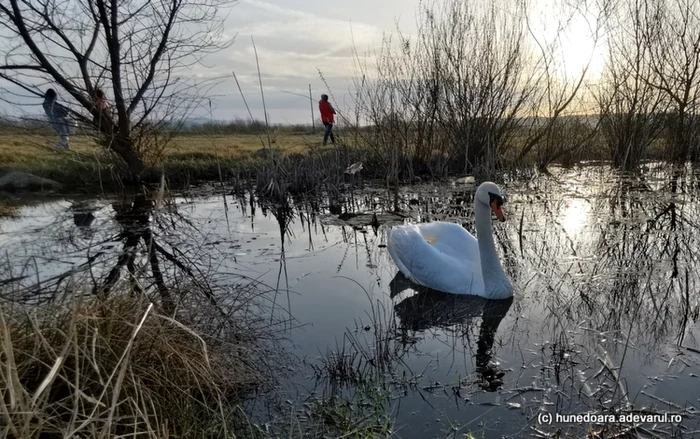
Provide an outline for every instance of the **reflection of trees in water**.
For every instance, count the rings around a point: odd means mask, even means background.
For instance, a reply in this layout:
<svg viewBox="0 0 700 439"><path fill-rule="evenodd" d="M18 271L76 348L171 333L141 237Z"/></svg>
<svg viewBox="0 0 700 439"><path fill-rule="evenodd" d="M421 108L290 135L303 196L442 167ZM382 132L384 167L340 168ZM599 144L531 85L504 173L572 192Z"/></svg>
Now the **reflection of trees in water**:
<svg viewBox="0 0 700 439"><path fill-rule="evenodd" d="M291 239L295 237L291 226L298 211L287 201L283 202L268 202L264 198L260 202L261 210L264 216L271 214L275 219L279 227L280 245L280 250L279 265L274 296L272 306L271 319L273 319L276 311L278 296L281 290L286 292L287 304L286 310L289 320L293 319L291 307L291 301L289 293L289 279L286 262L285 243L287 238ZM281 285L284 278L284 286Z"/></svg>
<svg viewBox="0 0 700 439"><path fill-rule="evenodd" d="M541 178L531 191L517 187L516 203L523 223L508 225L510 239L498 241L518 243L519 250L505 252L507 258L512 255L522 271L518 286L535 299L529 306L543 306L545 310L545 331L567 322L567 326L578 327L584 322L590 333L616 331L621 339L632 328L633 343L644 343L650 350L670 334L674 334L678 342L682 342L690 320L696 320L698 311L696 258L694 248L699 248L698 231L697 196L691 188L697 186L697 179L692 173L663 171L656 174L607 176L604 170L594 169L581 175ZM587 218L579 218L578 230L572 231L561 216L570 196L584 200L591 208Z"/></svg>
<svg viewBox="0 0 700 439"><path fill-rule="evenodd" d="M309 248L313 249L313 243L310 231L312 227L318 232L319 226L326 240L323 215L328 215L330 211L341 218L349 212L371 212L391 211L394 207L396 194L384 194L380 193L354 197L339 201L335 198L329 209L325 209L326 201L314 199L314 203L307 199L291 200L287 203L266 203L262 199L260 204L265 212L273 212L280 226L280 237L287 236L295 219L299 219L303 229L309 228ZM425 221L436 220L459 221L465 228L474 230L473 203L474 198L473 187L464 187L453 190L440 190L437 194L435 186L428 186L421 192L405 192L399 195L399 206L409 211L413 216ZM348 225L339 227L342 244L345 244L345 253L337 270L338 274L348 260L348 253L354 252L354 260L356 268L360 268L360 259L365 263L364 269L379 280L380 261L383 265L392 264L386 253L378 244L384 241L386 228L374 228L373 234L367 226ZM469 312L476 313L470 317L481 317L484 310L482 299L462 296L453 304L447 298L455 296L433 291L429 298L445 305L436 309L446 310L448 302L468 314L456 314L463 319L452 324L462 326L458 329L454 329L452 333L463 335L468 333L466 327L471 325ZM494 230L505 253L505 264L513 275L516 271L515 249L500 230ZM430 307L426 306L419 307L413 306L413 318L423 315L434 324L422 329L436 328L445 329L444 320L437 318L439 313L429 312ZM491 340L482 346L494 344L489 326L490 319L486 319L482 340ZM292 208L292 213L281 216L275 213L275 209ZM415 299L404 302L403 309L410 303L416 305ZM398 276L392 282L392 288L396 288ZM486 307L491 311L495 307ZM419 294L418 298L427 296ZM360 252L365 254L360 258ZM409 318L405 312L403 316Z"/></svg>
<svg viewBox="0 0 700 439"><path fill-rule="evenodd" d="M595 204L597 216L608 219L596 227L598 236L591 241L592 252L598 256L589 278L599 282L589 281L578 286L577 292L586 300L582 302L584 312L588 313L599 331L630 330L635 342L644 342L652 347L673 333L678 344L683 344L689 320L697 320L698 314L696 251L700 244L696 225L698 220L697 207L698 199L695 192L688 189L695 185L695 176L678 169L673 169L664 175L666 182L659 188L653 191L645 181L645 176L619 176L603 194L609 199Z"/></svg>
<svg viewBox="0 0 700 439"><path fill-rule="evenodd" d="M320 364L312 365L321 386L319 393L323 394L324 407L338 405L350 407L369 418L382 416L399 409L395 401L409 394L419 395L430 405L425 396L441 388L446 394L451 390L457 400L468 397L463 391L471 393L480 389L495 393L502 385L505 372L493 358L497 329L514 300L492 301L473 296L457 296L423 288L413 284L399 273L390 283L391 297L396 299L407 290L415 290L419 292L388 308L382 299L375 299L368 292L369 306L367 311L370 321L358 321L355 329L347 329L340 341L321 358ZM458 376L462 377L456 385L453 380L442 383L421 382L423 371L412 369L410 356L420 351L418 343L428 331L439 331L470 345L470 339L465 335L481 318L475 356L475 370L459 371Z"/></svg>
<svg viewBox="0 0 700 439"><path fill-rule="evenodd" d="M501 380L501 372L492 362L496 339L509 338L513 350L534 341L542 344L542 385L569 386L568 399L580 390L591 397L577 397L593 407L611 398L613 390L598 391L606 385L616 389L616 346L609 346L613 358L605 359L597 346L601 339L629 340L636 350L652 349L671 334L679 344L688 342L689 329L698 318L697 271L698 225L698 180L694 173L658 171L635 176L608 176L604 170L584 170L577 174L567 173L506 187L508 222L493 226L507 272L514 281L518 294L526 294L515 314L529 314L531 321L514 316L506 331L496 332L509 308L484 308L483 299L425 291L395 304L391 318L372 328L367 349L357 348L364 336L347 335L338 352L354 349L366 370L377 370L373 365L383 365L382 374L396 371L407 351L421 348L415 337L433 330L475 357L477 369L486 387ZM78 236L71 245L74 249L87 249L87 264L71 269L66 277L82 276L97 294L108 294L125 282L134 294L145 294L167 305L189 304L203 298L222 307L224 298L208 280L216 274L210 263L218 257L215 247L203 247L197 237L204 233L184 219L171 204L154 211L152 200L144 193L128 195L113 204L114 219L84 220L82 208L69 211L76 228L91 228L92 235ZM279 226L281 253L276 294L289 289L285 250L290 239L308 239L295 234L295 222L308 236L309 249L315 249L317 239L333 239L323 224L330 207L326 199L290 199L288 203L269 203L249 197L240 200L241 207L248 207L253 216L256 208L275 218ZM446 220L460 223L473 232L473 188L443 188L419 190L412 188L401 193L399 206L419 220ZM353 263L368 275L362 286L382 280L382 270L398 271L380 244L386 240L384 226L373 233L369 227L348 225L338 227L338 241L329 245L344 245L347 256L336 270ZM335 212L392 211L394 200L379 192L346 199ZM562 216L569 201L575 198L589 204L592 211L579 230L572 230ZM64 278L56 277L25 289L25 293L56 290ZM104 243L118 245L117 253L101 248ZM596 364L596 370L581 372L585 364ZM350 367L339 355L336 366ZM391 283L392 292L401 284L396 278ZM624 391L615 391L617 403ZM280 306L276 296L270 303ZM292 315L287 296L287 311Z"/></svg>
<svg viewBox="0 0 700 439"><path fill-rule="evenodd" d="M468 334L464 327L469 325L473 319L481 318L475 356L476 371L480 378L482 387L489 391L495 391L503 383L502 378L505 373L496 362L492 361L495 338L498 327L513 303L513 298L502 300L489 300L476 296L448 294L413 284L399 272L390 283L391 297L395 297L407 290L413 290L419 292L398 302L394 307L399 323L399 331L407 338L414 338L413 334L436 329L460 339ZM470 343L467 337L463 342Z"/></svg>
<svg viewBox="0 0 700 439"><path fill-rule="evenodd" d="M114 240L113 229L104 218L99 218L95 215L102 209L101 205L82 198L76 198L63 201L45 200L37 207L29 207L25 215L18 218L19 234L6 233L3 237L6 243L4 264L0 269L0 285L8 285L1 293L5 299L38 302L51 301L62 287L81 289L90 279L82 279L93 265L103 260L107 252L103 247L109 247Z"/></svg>
<svg viewBox="0 0 700 439"><path fill-rule="evenodd" d="M226 251L207 244L206 234L212 231L200 229L202 223L188 219L179 212L176 201L160 196L152 197L147 191L123 193L93 219L87 206L61 204L62 215L46 233L52 238L44 249L43 258L56 260L69 251L79 262L55 275L45 267L37 267L35 277L5 281L7 272L0 273L0 301L6 310L19 316L37 313L36 328L63 334L67 320L42 320L55 312L60 316L70 315L78 321L90 321L90 327L80 323L65 332L70 340L75 337L75 360L96 370L97 376L82 373L76 391L85 397L80 387L88 383L87 399L100 394L101 374L108 363L93 362L93 355L107 349L120 362L132 354L131 347L137 333L142 347L151 344L165 343L169 349L159 350L157 345L150 357L135 355L121 371L136 376L125 380L150 383L150 376L138 370L169 369L162 387L157 384L147 392L169 391L170 377L183 377L175 385L184 397L208 411L205 404L221 398L235 405L246 386L253 386L263 392L270 390L284 373L280 359L286 356L277 337L281 325L277 319L269 320L271 296L262 283L218 270ZM97 399L114 390L129 407L127 385L116 384L114 388L106 388ZM217 388L220 371L231 372L233 386ZM91 236L67 239L75 229L92 229ZM55 348L40 335L42 349L51 350ZM54 302L56 306L32 306L39 301ZM152 417L147 407L140 415L148 422ZM137 391L137 399L144 397L148 406L151 397ZM82 350L83 342L92 347L92 355ZM57 379L57 383L74 372L67 370ZM94 329L94 339L90 331L84 339L81 331ZM46 365L40 355L33 360ZM201 348L205 357L194 356ZM139 325L140 312L147 309ZM150 320L140 332L147 315ZM98 387L89 385L94 377ZM71 370L72 358L65 362ZM134 403L141 411L142 401ZM120 417L121 409L111 411ZM81 405L80 396L74 402ZM10 301L22 303L8 305Z"/></svg>
<svg viewBox="0 0 700 439"><path fill-rule="evenodd" d="M2 292L6 297L23 298L30 300L52 300L65 290L75 294L87 289L96 297L105 299L115 291L127 291L135 295L144 294L161 305L166 312L173 313L188 294L200 295L217 309L213 288L209 281L210 262L195 237L198 233L197 228L178 213L175 205L161 198L155 199L144 189L119 195L111 204L112 214L97 219L94 212L104 209L79 199L68 206L67 213L73 218L69 226L59 214L55 224L45 230L53 239L47 240L46 248L39 245L30 249L47 260L58 260L66 254L80 262L63 271L49 275L37 267L35 275L19 279ZM164 205L156 209L156 202Z"/></svg>
<svg viewBox="0 0 700 439"><path fill-rule="evenodd" d="M640 404L626 389L627 368L635 360L625 359L626 346L638 352L654 352L671 335L686 334L697 314L695 259L692 249L698 247L695 187L698 181L691 174L652 173L634 177L611 177L604 169L590 168L541 178L507 187L506 222L493 227L506 269L516 285L517 293L526 295L506 327L499 329L510 305L488 309L480 298L422 291L399 302L397 293L407 288L421 290L396 276L390 286L395 303L392 317L345 333L342 341L328 353L320 374L333 382L365 387L386 376L395 388L405 388L406 383L396 378L402 367L410 371L407 356L420 350L429 336L449 347L455 356L474 357L481 386L491 391L507 380L512 399L518 397L526 404L530 395L545 407L550 403L561 413L584 407L593 412L606 407L632 411ZM446 220L463 224L467 230L473 230L472 206L474 190L458 188L412 189L400 193L397 204L416 221ZM374 265L394 273L398 271L380 244L385 242L385 228L380 228L377 236L349 225L339 228L346 253L338 272L355 251L355 261L367 261L369 274L381 278ZM523 365L538 366L530 386L517 387L521 377L507 377L492 359L498 346L516 353L524 346ZM392 209L393 205L357 202L333 212ZM587 215L577 218L576 205L584 205ZM379 300L370 313L375 316Z"/></svg>
<svg viewBox="0 0 700 439"><path fill-rule="evenodd" d="M482 388L493 392L501 385L504 372L492 358L497 329L513 301L492 302L476 297L450 295L422 288L420 293L388 309L383 300L370 299L369 324L358 324L358 329L346 331L341 341L324 356L322 363L317 369L317 374L328 379L331 393L338 386L390 385L404 388L416 379L402 358L415 347L418 333L434 330L447 334L455 344L464 344L454 349L472 353L475 357L477 375ZM314 249L313 236L322 235L322 240L329 241L324 222L330 215L344 217L349 212L373 212L392 211L395 199L374 194L354 197L343 204L326 206L326 201L292 200L288 203L268 203L258 200L265 213L271 213L277 221L283 250L285 239L295 221L299 222L302 230L308 230L309 249ZM340 240L330 245L343 245L345 251L337 270L339 274L345 265L354 262L355 268L366 272L381 285L381 270L391 263L385 250L380 245L385 239L386 228L349 224L337 226ZM413 214L422 218L462 218L466 228L473 226L472 210L473 194L461 190L452 193L446 202L428 191L426 196L407 193L402 200L415 200L401 203L403 207L412 206ZM391 282L392 296L398 293L397 288L421 288L407 282L400 274ZM410 375L400 378L399 368L404 368ZM281 255L280 273L284 272L284 250ZM477 328L478 336L472 338L470 331ZM512 253L513 249L507 244L506 251Z"/></svg>
<svg viewBox="0 0 700 439"><path fill-rule="evenodd" d="M680 345L698 315L697 274L694 248L698 248L697 215L697 195L689 189L698 185L693 174L666 171L655 174L606 176L604 170L594 169L575 175L566 174L538 180L534 192L518 187L517 204L523 208L523 220L517 231L509 224L510 241L522 243L520 264L522 274L518 287L530 298L522 303L531 310L530 318L535 334L523 327L519 339L521 345L534 335L541 344L539 388L545 392L544 396L560 414L580 405L595 411L605 407L632 411L639 403L627 393L625 375L640 354L650 363L658 359L672 335ZM571 197L582 199L590 206L590 215L579 218L580 224L567 223L561 216Z"/></svg>

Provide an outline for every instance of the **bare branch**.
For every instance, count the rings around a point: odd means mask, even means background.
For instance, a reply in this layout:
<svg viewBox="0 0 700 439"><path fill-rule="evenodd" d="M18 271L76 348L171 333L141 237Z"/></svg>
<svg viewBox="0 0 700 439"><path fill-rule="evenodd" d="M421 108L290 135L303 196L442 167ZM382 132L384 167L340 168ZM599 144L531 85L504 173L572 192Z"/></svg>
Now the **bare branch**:
<svg viewBox="0 0 700 439"><path fill-rule="evenodd" d="M160 41L151 59L146 78L131 102L127 111L129 115L131 114L142 98L145 92L150 86L155 76L156 71L164 52L170 36L171 31L182 4L180 0L171 0L171 9L166 23L163 29Z"/></svg>
<svg viewBox="0 0 700 439"><path fill-rule="evenodd" d="M0 65L0 70L35 70L39 71L46 72L47 70L41 66L33 65Z"/></svg>

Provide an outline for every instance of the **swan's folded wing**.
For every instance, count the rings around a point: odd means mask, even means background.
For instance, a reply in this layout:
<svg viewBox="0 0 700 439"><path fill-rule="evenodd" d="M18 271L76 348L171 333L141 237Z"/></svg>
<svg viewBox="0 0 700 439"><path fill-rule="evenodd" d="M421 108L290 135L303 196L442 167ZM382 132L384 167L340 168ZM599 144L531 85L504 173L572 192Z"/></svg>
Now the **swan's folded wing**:
<svg viewBox="0 0 700 439"><path fill-rule="evenodd" d="M483 281L480 276L480 270L473 270L473 265L466 261L464 257L457 257L441 245L431 245L426 239L417 226L411 224L393 228L389 234L387 247L392 258L401 272L415 283L441 291L453 293L466 293L476 289L483 289Z"/></svg>
<svg viewBox="0 0 700 439"><path fill-rule="evenodd" d="M464 261L467 265L475 263L479 265L478 270L480 273L480 259L478 243L477 239L459 224L444 222L420 223L417 226L424 238L432 241L433 245L449 255Z"/></svg>

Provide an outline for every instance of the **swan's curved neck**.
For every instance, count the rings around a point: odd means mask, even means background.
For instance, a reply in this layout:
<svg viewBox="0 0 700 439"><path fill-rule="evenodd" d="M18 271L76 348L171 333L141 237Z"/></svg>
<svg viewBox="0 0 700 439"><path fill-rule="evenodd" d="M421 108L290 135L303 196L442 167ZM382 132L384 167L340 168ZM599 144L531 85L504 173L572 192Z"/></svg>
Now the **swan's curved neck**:
<svg viewBox="0 0 700 439"><path fill-rule="evenodd" d="M486 297L493 299L502 299L512 296L513 290L511 283L505 273L500 261L496 250L492 231L491 220L491 211L488 206L476 200L474 206L477 237L479 247L482 273L485 287Z"/></svg>

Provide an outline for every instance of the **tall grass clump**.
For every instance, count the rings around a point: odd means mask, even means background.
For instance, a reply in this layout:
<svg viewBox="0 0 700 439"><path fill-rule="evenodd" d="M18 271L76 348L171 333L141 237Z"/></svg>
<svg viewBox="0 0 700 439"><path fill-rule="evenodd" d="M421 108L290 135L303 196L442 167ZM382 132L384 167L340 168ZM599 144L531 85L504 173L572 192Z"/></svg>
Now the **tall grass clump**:
<svg viewBox="0 0 700 439"><path fill-rule="evenodd" d="M88 299L67 305L52 304L30 307L5 302L0 310L0 384L3 402L0 412L0 436L16 438L49 437L235 437L235 408L245 391L258 384L262 376L254 366L256 353L255 334L247 334L238 327L240 332L219 329L203 331L197 324L187 325L188 317L175 318L164 315L151 303L124 295L115 295L105 301Z"/></svg>
<svg viewBox="0 0 700 439"><path fill-rule="evenodd" d="M297 154L285 155L273 153L271 157L260 164L256 170L256 191L261 196L272 200L283 201L288 195L297 196L314 196L321 193L336 194L344 192L355 183L355 177L345 172L354 162L362 160L362 151L358 151L345 147L313 151L307 154Z"/></svg>

